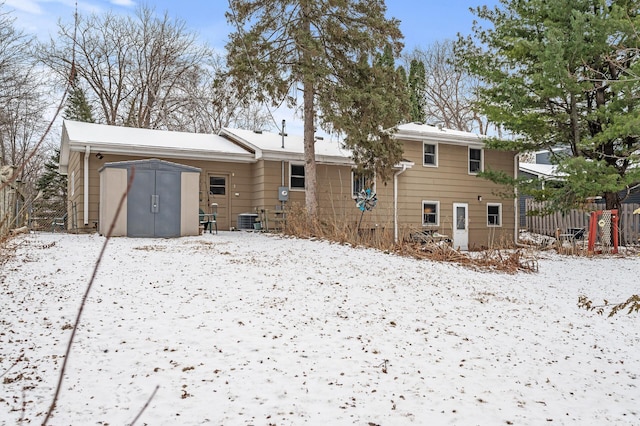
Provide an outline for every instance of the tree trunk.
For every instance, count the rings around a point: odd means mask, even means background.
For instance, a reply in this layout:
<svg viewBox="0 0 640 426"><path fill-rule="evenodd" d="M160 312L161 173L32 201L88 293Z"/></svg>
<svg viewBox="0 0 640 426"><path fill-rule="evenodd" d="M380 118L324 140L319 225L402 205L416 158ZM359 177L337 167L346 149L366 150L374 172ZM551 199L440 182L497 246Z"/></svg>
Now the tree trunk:
<svg viewBox="0 0 640 426"><path fill-rule="evenodd" d="M604 195L606 205L605 209L608 210L616 209L620 209L621 205L621 201L619 196L617 192L606 192Z"/></svg>
<svg viewBox="0 0 640 426"><path fill-rule="evenodd" d="M304 134L305 181L305 200L307 213L312 224L317 220L318 214L317 186L316 171L314 128L314 95L315 87L313 73L313 58L309 48L303 48L302 58L304 66L303 87L304 92L303 96ZM302 16L303 30L307 40L311 39L311 25L308 10L308 3L302 8Z"/></svg>

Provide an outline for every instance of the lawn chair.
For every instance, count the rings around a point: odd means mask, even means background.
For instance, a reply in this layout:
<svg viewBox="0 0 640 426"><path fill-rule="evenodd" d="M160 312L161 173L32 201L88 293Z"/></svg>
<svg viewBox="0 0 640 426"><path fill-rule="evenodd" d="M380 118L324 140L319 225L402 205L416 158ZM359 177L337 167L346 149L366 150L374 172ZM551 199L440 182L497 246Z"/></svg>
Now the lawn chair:
<svg viewBox="0 0 640 426"><path fill-rule="evenodd" d="M204 233L208 228L210 233L213 233L213 229L215 226L215 233L218 234L217 221L217 212L206 213L201 209L199 209L199 224L204 226Z"/></svg>
<svg viewBox="0 0 640 426"><path fill-rule="evenodd" d="M67 221L68 214L66 213L61 217L55 217L52 222L52 232L55 232L58 227L60 231L64 231L66 229Z"/></svg>
<svg viewBox="0 0 640 426"><path fill-rule="evenodd" d="M558 235L561 241L567 241L573 246L575 246L578 240L583 240L585 235L586 229L584 228L568 228L566 233Z"/></svg>

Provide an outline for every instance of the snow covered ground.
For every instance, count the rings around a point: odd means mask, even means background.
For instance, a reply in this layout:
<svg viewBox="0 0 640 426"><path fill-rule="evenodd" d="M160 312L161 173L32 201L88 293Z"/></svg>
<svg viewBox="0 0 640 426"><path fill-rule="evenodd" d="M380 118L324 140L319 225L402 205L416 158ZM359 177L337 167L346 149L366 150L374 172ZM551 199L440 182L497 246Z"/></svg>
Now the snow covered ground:
<svg viewBox="0 0 640 426"><path fill-rule="evenodd" d="M136 424L163 425L351 425L640 424L640 317L621 314L611 319L577 308L578 295L618 302L639 291L640 257L562 257L548 252L540 253L539 273L514 275L472 271L461 266L400 257L372 250L240 231L175 239L111 239L82 317L52 425L120 425L132 422L158 385L159 389ZM18 236L16 256L0 269L0 424L41 423L49 406L74 318L104 239L97 235L42 234Z"/></svg>

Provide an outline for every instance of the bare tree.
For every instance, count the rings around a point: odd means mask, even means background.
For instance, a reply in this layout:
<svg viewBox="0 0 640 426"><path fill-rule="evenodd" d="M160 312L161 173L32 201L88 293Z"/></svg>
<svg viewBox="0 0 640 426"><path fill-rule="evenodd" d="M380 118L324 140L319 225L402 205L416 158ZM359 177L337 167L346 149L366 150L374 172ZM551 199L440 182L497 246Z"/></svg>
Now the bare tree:
<svg viewBox="0 0 640 426"><path fill-rule="evenodd" d="M42 119L46 112L48 106L43 95L44 87L41 74L38 70L32 56L34 44L34 39L17 30L13 25L14 19L7 13L3 11L0 3L0 165L20 165L24 163L44 131L45 126ZM38 169L31 164L25 164L17 178L23 181L28 180Z"/></svg>
<svg viewBox="0 0 640 426"><path fill-rule="evenodd" d="M168 127L178 130L202 133L211 133L216 132L223 127L234 127L252 129L267 129L273 126L272 120L268 112L247 92L241 92L233 88L232 79L225 70L222 56L215 55L208 61L201 64L196 68L185 75L182 88L182 92L175 97L173 105L169 105L164 110L176 112L167 117Z"/></svg>
<svg viewBox="0 0 640 426"><path fill-rule="evenodd" d="M143 6L138 9L134 16L119 16L110 12L101 15L77 16L77 24L59 24L59 37L40 50L40 59L64 79L70 68L87 89L86 94L95 111L97 121L109 124L148 128L172 129L176 126L183 131L184 121L179 115L187 104L185 95L193 89L189 86L202 70L201 64L210 60L212 53L205 44L199 43L195 34L187 30L184 21L177 19L170 19L168 15L156 16L153 9ZM72 63L74 44L75 48L75 64Z"/></svg>
<svg viewBox="0 0 640 426"><path fill-rule="evenodd" d="M487 131L487 121L473 110L473 103L479 81L455 66L454 54L454 41L447 40L442 42L435 42L425 49L416 49L404 57L407 68L413 59L424 63L426 77L425 98L426 119L428 123L462 131L476 131L485 135Z"/></svg>

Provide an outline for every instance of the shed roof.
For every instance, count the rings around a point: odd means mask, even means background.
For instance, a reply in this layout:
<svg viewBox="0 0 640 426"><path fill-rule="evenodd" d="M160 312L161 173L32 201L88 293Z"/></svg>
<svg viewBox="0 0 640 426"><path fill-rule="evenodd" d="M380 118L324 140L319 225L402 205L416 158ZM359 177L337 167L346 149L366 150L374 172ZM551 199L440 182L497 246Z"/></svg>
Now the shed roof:
<svg viewBox="0 0 640 426"><path fill-rule="evenodd" d="M134 128L64 120L62 134L60 160L60 170L65 173L71 151L79 151L86 152L87 146L92 153L102 153L156 157L178 158L232 162L255 162L254 154L223 137L212 134L202 134L149 129Z"/></svg>
<svg viewBox="0 0 640 426"><path fill-rule="evenodd" d="M195 172L200 173L201 169L196 167L180 164L158 159L152 158L153 159L134 160L115 162L108 162L98 169L98 172L102 172L103 170L111 168L128 169L132 168L150 170L157 170L179 172Z"/></svg>

